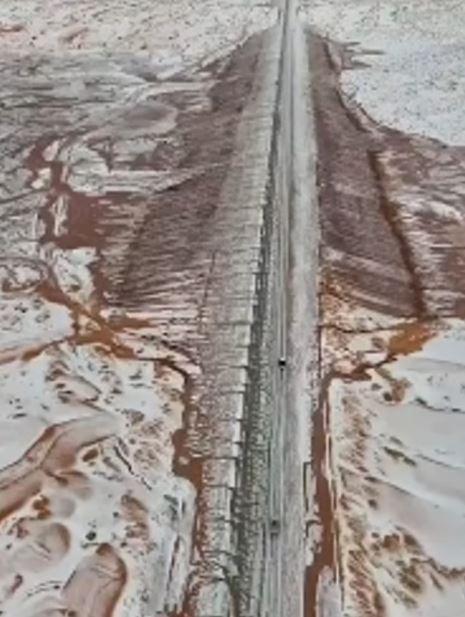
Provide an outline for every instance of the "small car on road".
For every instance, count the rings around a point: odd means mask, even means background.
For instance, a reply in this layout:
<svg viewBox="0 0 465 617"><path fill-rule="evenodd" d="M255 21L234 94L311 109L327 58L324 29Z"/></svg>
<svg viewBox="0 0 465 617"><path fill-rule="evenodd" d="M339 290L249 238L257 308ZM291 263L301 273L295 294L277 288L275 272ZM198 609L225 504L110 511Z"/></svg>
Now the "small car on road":
<svg viewBox="0 0 465 617"><path fill-rule="evenodd" d="M274 518L270 520L270 533L272 536L276 536L279 534L280 530L280 523L278 519Z"/></svg>

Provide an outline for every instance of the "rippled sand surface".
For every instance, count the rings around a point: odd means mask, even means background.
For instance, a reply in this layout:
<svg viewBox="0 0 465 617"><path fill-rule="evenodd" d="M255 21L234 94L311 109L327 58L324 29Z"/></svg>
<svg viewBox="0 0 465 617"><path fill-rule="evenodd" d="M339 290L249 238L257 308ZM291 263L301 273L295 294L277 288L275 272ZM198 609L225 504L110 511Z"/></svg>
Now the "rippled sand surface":
<svg viewBox="0 0 465 617"><path fill-rule="evenodd" d="M36 2L8 0L0 8L1 89L0 166L0 607L7 617L58 616L95 617L181 614L194 548L197 494L200 487L199 463L187 446L188 417L199 410L201 373L199 354L208 277L212 267L208 232L234 147L236 126L248 94L259 46L258 37L243 45L250 35L272 24L274 11L252 4L169 2Z"/></svg>
<svg viewBox="0 0 465 617"><path fill-rule="evenodd" d="M463 482L464 457L463 446L464 415L463 396L465 385L463 360L465 333L463 322L451 320L424 329L409 325L378 333L341 336L337 344L338 350L344 349L344 359L337 366L340 372L331 376L325 396L325 407L331 432L331 456L334 485L336 519L335 540L338 547L340 571L344 573L345 607L350 614L378 615L455 615L462 605L465 580L464 548L465 516Z"/></svg>

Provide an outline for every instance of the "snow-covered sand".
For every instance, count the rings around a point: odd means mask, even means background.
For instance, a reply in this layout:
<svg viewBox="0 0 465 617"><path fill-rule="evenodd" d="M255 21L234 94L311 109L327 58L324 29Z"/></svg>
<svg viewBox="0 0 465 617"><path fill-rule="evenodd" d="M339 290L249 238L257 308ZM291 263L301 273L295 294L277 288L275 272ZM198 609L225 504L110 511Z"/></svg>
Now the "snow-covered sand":
<svg viewBox="0 0 465 617"><path fill-rule="evenodd" d="M193 389L202 369L190 344L199 335L205 274L210 266L204 247L186 260L184 248L196 251L195 224L217 189L207 177L200 191L187 185L217 171L220 185L234 144L234 133L250 80L234 74L215 97L228 99L223 118L221 105L212 116L215 130L209 135L203 128L213 107L212 93L232 51L276 20L276 10L260 2L118 1L45 2L6 0L0 8L1 103L0 126L0 284L0 606L7 617L24 617L69 614L85 617L175 615L181 612L192 564L198 485L189 477L183 432L189 406L197 405L200 394ZM143 240L148 226L158 214L168 224ZM154 201L168 189L173 205ZM222 138L223 151L213 155L208 149ZM190 161L195 149L203 162ZM146 252L138 256L137 250L145 242Z"/></svg>
<svg viewBox="0 0 465 617"><path fill-rule="evenodd" d="M465 314L463 277L465 224L463 198L465 192L464 151L465 39L462 26L465 16L465 5L457 2L348 1L302 2L302 13L312 29L314 73L320 154L320 188L323 229L322 264L322 394L320 411L324 419L326 449L322 469L331 493L331 545L343 616L448 617L463 614L465 591L465 513L464 472ZM328 599L321 614L332 614ZM316 515L325 516L317 500Z"/></svg>
<svg viewBox="0 0 465 617"><path fill-rule="evenodd" d="M402 0L381 1L377 0L317 0L302 3L308 23L322 34L340 43L352 44L358 60L368 65L364 71L346 71L342 77L343 88L349 97L353 97L378 122L400 130L442 140L447 144L465 145L465 111L463 105L465 94L465 77L462 69L465 58L463 27L465 16L465 5L455 0L434 1L414 0L407 3Z"/></svg>

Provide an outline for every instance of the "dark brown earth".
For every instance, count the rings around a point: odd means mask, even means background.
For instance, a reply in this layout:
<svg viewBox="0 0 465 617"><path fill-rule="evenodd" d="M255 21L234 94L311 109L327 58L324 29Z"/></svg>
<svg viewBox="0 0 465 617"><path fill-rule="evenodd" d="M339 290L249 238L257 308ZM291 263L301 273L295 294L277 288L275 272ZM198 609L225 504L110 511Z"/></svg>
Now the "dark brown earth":
<svg viewBox="0 0 465 617"><path fill-rule="evenodd" d="M460 208L463 201L460 188L465 179L464 152L462 148L446 147L437 141L408 135L376 124L361 108L345 97L339 83L341 70L364 70L359 64L354 63L350 46L343 47L313 34L310 45L314 82L313 95L315 107L318 148L318 179L320 202L322 243L321 254L325 293L336 295L341 288L347 299L394 317L427 319L448 315L462 315L465 309L465 282L461 274L465 253L459 229L442 214L426 207L413 211L408 208L408 198ZM431 264L430 253L426 254L423 245L431 252L435 263ZM455 297L441 297L441 290Z"/></svg>
<svg viewBox="0 0 465 617"><path fill-rule="evenodd" d="M392 209L386 201L376 169L376 156L382 145L381 137L364 127L365 118L360 109L346 106L338 81L341 68L343 49L316 36L312 36L310 48L314 78L313 95L314 99L318 148L318 182L320 201L322 243L321 256L325 282L330 294L333 279L355 300L367 298L367 302L377 309L398 315L414 314L417 300L412 285L411 265L402 240L397 233L396 222ZM393 291L397 300L393 304ZM339 253L333 257L333 250Z"/></svg>
<svg viewBox="0 0 465 617"><path fill-rule="evenodd" d="M209 249L211 242L209 228L218 208L219 196L232 156L238 120L243 106L250 92L261 41L259 36L254 36L225 62L221 60L205 68L215 82L207 94L211 100L211 109L198 112L192 110L191 95L182 92L166 95L161 102L174 106L178 111L176 134L176 144L168 143L134 161L132 168L160 170L181 168L185 170L202 170L194 179L186 181L141 202L128 196L132 210L146 206L147 211L123 246L117 262L112 261L104 246L102 252L102 274L106 282L106 294L109 305L117 305L138 309L148 303L157 306L173 306L173 294L187 295L196 306L200 304L210 268ZM127 233L125 220L119 219L117 202L97 224L101 237L109 236L114 243L118 242L118 234Z"/></svg>

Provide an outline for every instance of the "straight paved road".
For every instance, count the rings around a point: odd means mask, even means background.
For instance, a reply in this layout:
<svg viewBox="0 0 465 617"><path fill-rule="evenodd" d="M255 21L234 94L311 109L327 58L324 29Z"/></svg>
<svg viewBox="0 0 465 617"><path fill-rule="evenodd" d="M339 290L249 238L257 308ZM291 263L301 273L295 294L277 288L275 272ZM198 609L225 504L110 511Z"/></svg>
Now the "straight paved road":
<svg viewBox="0 0 465 617"><path fill-rule="evenodd" d="M279 534L270 530L269 539L268 602L264 613L278 617L303 615L303 597L305 562L304 531L305 508L303 490L303 469L310 456L311 402L312 373L314 365L315 337L317 318L317 270L318 236L313 123L309 101L309 78L305 34L298 15L298 5L295 0L286 0L282 7L283 45L282 49L279 114L278 194L278 280L275 297L278 316L277 358L286 358L288 364L284 370L276 364L275 388L276 402L272 454L270 520L277 519L280 525Z"/></svg>

